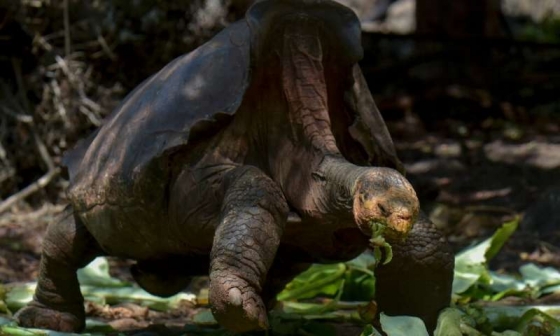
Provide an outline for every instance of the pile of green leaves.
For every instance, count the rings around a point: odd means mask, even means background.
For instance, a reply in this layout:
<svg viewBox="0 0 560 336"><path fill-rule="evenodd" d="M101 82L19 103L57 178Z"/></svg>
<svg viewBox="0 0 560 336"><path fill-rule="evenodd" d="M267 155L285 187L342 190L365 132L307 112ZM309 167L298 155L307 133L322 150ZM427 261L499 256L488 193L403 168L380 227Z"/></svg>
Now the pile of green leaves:
<svg viewBox="0 0 560 336"><path fill-rule="evenodd" d="M375 283L374 268L379 263L374 252L365 253L351 262L326 265L314 265L294 279L277 297L281 303L271 314L272 335L336 335L335 325L343 323L363 327L362 336L382 335L382 331L389 336L424 336L432 333L437 336L484 335L501 336L528 335L560 335L560 305L510 305L511 297L521 298L530 302L540 297L560 291L560 272L552 268L543 268L533 264L527 264L521 267L517 275L503 274L489 270L488 263L500 250L517 228L517 220L505 224L490 238L463 251L456 256L452 306L441 313L436 331L428 331L420 319L407 316L388 316L380 312L379 320L375 321L378 312L375 303ZM78 273L85 299L101 304L111 304L130 302L163 311L177 307L184 300L193 301L196 297L185 293L166 299L151 296L136 286L110 277L106 260L100 258ZM35 284L0 288L0 311L8 314L22 307L31 300ZM222 329L216 329L216 323L209 310L202 309L185 328L185 335L230 335ZM64 335L59 333L19 328L10 319L0 319L0 335ZM102 334L108 328L88 320L88 331L92 334Z"/></svg>
<svg viewBox="0 0 560 336"><path fill-rule="evenodd" d="M163 298L151 295L140 288L124 281L109 276L109 264L105 258L97 258L85 268L78 271L78 277L85 300L103 305L108 304L133 303L159 311L165 311L179 307L183 301L193 301L197 298L193 294L181 293L169 298ZM29 283L12 286L0 287L0 312L9 316L29 303L32 299L37 283ZM55 332L51 331L18 327L14 321L0 316L0 336L65 336L74 334ZM108 325L92 320L87 320L86 333L81 335L104 335L108 333L116 334L114 330Z"/></svg>
<svg viewBox="0 0 560 336"><path fill-rule="evenodd" d="M519 222L515 220L504 224L492 237L458 254L455 259L455 268L453 288L455 307L446 310L441 314L435 335L560 335L560 305L540 305L520 304L516 305L508 304L506 298L511 297L525 298L529 302L549 294L560 292L560 272L550 267L543 268L531 263L522 266L519 270L519 275L503 274L489 270L488 263L500 250L517 228Z"/></svg>
<svg viewBox="0 0 560 336"><path fill-rule="evenodd" d="M453 306L443 311L440 315L437 329L433 333L437 336L472 335L560 335L560 306L525 305L510 305L504 299L513 296L532 300L556 292L560 292L560 272L550 267L543 268L531 263L521 267L518 275L501 274L489 269L489 263L498 253L517 228L518 220L504 224L493 236L464 250L456 256L453 289ZM367 253L354 260L344 264L326 265L316 265L296 278L279 296L279 300L284 300L284 313L297 314L311 320L326 319L367 323L371 322L371 312L367 312L368 302L375 297L375 277L370 273L377 262L374 255ZM380 326L387 335L429 335L422 321L411 317L388 317L381 312ZM317 296L331 298L331 301L316 303L305 302ZM370 325L365 328L363 335L367 336L381 333ZM344 313L346 308L356 308L352 313ZM354 301L354 306L349 305L346 301Z"/></svg>

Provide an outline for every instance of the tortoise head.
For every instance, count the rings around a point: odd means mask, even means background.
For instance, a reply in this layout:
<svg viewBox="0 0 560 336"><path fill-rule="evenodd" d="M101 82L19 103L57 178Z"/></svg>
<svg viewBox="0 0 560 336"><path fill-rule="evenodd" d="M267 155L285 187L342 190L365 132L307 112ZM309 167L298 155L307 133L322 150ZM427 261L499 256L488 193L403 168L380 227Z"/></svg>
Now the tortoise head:
<svg viewBox="0 0 560 336"><path fill-rule="evenodd" d="M337 61L350 65L357 63L363 56L363 49L361 45L361 29L359 19L352 10L340 4L330 0L263 0L256 3L249 9L246 15L246 19L250 27L256 34L256 40L253 47L253 56L258 60L266 45L265 40L278 38L276 32L279 27L296 24L305 31L305 26L319 28L331 50L336 53ZM303 21L308 23L302 25Z"/></svg>
<svg viewBox="0 0 560 336"><path fill-rule="evenodd" d="M353 192L353 211L356 222L361 231L370 236L374 225L383 227L385 230L385 236L390 241L396 241L401 240L407 237L415 222L419 213L419 202L416 194L410 183L398 172L395 169L375 167L368 170L356 180Z"/></svg>

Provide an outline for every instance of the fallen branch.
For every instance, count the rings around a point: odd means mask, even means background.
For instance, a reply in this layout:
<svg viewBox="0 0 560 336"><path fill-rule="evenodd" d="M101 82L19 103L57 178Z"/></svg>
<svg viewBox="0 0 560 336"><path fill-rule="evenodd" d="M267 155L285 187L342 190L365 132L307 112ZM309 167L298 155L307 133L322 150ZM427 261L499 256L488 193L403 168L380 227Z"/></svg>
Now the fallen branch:
<svg viewBox="0 0 560 336"><path fill-rule="evenodd" d="M41 222L50 222L54 218L56 214L60 213L67 205L55 205L47 203L42 205L39 209L29 212L25 211L25 212L6 214L0 217L0 227L6 226L21 225L25 225L32 222L36 223L40 221Z"/></svg>
<svg viewBox="0 0 560 336"><path fill-rule="evenodd" d="M31 116L18 113L14 111L6 106L0 106L0 109L7 115L14 118L18 121L22 123L28 124L33 123L33 120Z"/></svg>
<svg viewBox="0 0 560 336"><path fill-rule="evenodd" d="M98 35L97 41L98 39L99 44L102 48L103 52L112 60L115 61L117 60L117 56L112 51L104 37L103 37L100 32ZM100 29L97 30L100 31Z"/></svg>
<svg viewBox="0 0 560 336"><path fill-rule="evenodd" d="M0 205L0 213L4 212L14 205L16 203L24 199L47 186L54 178L60 174L61 170L58 167L51 170L44 175L35 182L23 189L17 193L9 197L4 201Z"/></svg>

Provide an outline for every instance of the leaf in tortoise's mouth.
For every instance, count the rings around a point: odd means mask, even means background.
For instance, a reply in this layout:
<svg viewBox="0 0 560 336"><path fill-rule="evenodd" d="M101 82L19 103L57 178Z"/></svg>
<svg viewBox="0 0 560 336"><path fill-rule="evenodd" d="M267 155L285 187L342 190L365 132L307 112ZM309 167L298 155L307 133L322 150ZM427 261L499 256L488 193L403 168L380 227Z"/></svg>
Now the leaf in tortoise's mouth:
<svg viewBox="0 0 560 336"><path fill-rule="evenodd" d="M386 265L392 260L393 254L391 245L385 240L384 234L387 230L387 224L377 221L373 221L370 223L372 235L370 239L370 244L373 249L374 254L376 261L377 266L382 260L385 255L385 259L381 264ZM383 254L382 252L386 252Z"/></svg>

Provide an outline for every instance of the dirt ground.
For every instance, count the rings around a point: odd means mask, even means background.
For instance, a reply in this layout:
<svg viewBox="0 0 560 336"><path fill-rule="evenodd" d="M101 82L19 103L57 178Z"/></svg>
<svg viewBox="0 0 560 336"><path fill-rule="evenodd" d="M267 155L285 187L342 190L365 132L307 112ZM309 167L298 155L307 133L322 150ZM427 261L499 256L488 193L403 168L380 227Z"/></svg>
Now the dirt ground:
<svg viewBox="0 0 560 336"><path fill-rule="evenodd" d="M542 195L555 194L560 181L560 136L545 132L529 131L522 139L513 141L502 133L492 134L484 142L473 137L455 136L450 132L440 133L422 131L424 127L421 120L413 114L409 114L404 118L388 122L401 158L407 167L408 177L416 188L424 209L440 229L444 231L456 251L479 239L489 236L504 222L529 212L528 216L535 217L543 216L537 212L548 200ZM46 204L37 209L22 207L17 211L3 215L0 220L0 282L7 283L32 281L36 279L43 233L54 216L63 209L64 205ZM560 267L560 231L556 223L540 222L535 224L523 219L520 229L493 262L491 267L515 272L522 263L529 261ZM117 330L132 330L127 334L142 335L172 335L184 332L183 325L200 309L193 305L169 312L160 313L137 306L127 305L108 308L93 304L87 304L88 315L107 322ZM110 259L112 276L131 281L128 269L130 261ZM548 218L554 218L554 214L547 213ZM447 129L460 126L447 125Z"/></svg>

